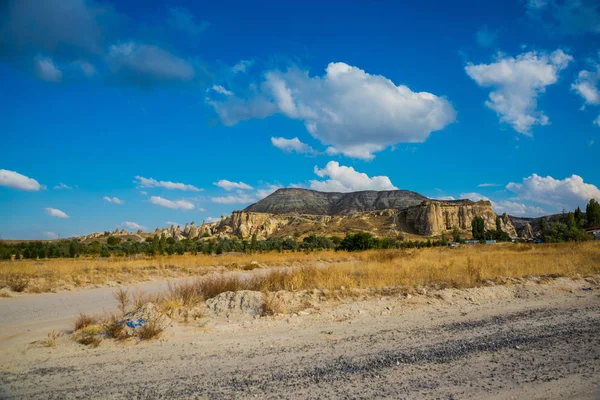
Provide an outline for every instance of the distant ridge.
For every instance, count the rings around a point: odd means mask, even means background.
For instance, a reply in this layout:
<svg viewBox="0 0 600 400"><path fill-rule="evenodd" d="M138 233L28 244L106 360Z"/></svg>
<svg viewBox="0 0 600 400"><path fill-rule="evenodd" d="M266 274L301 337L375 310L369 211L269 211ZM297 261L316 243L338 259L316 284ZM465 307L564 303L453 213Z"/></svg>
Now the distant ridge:
<svg viewBox="0 0 600 400"><path fill-rule="evenodd" d="M406 190L378 191L360 191L347 193L331 192L322 192L308 189L292 188L282 188L256 203L247 207L244 211L275 214L297 214L328 215L332 216L345 215L357 212L374 211L389 209L402 210L419 204L429 199L418 193Z"/></svg>

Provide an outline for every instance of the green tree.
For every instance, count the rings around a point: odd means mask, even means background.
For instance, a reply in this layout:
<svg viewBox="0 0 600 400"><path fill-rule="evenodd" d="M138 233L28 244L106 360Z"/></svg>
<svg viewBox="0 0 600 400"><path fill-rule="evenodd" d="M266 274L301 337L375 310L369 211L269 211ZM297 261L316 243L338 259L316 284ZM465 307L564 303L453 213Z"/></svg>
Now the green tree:
<svg viewBox="0 0 600 400"><path fill-rule="evenodd" d="M600 204L596 200L592 198L588 203L586 207L586 214L587 226L591 227L600 225Z"/></svg>
<svg viewBox="0 0 600 400"><path fill-rule="evenodd" d="M483 240L485 236L485 222L483 218L479 216L477 216L473 219L472 226L472 235L474 239L479 240Z"/></svg>
<svg viewBox="0 0 600 400"><path fill-rule="evenodd" d="M460 231L458 227L454 227L452 233L454 243L455 242L461 242L461 240L462 240Z"/></svg>
<svg viewBox="0 0 600 400"><path fill-rule="evenodd" d="M582 226L584 225L586 221L586 217L585 215L580 208L578 206L574 213L575 222L577 226Z"/></svg>
<svg viewBox="0 0 600 400"><path fill-rule="evenodd" d="M107 239L107 244L111 246L114 246L120 243L121 241L121 239L113 236L109 236Z"/></svg>
<svg viewBox="0 0 600 400"><path fill-rule="evenodd" d="M251 243L250 247L252 252L256 251L256 250L258 247L257 235L255 234L253 234L251 238Z"/></svg>

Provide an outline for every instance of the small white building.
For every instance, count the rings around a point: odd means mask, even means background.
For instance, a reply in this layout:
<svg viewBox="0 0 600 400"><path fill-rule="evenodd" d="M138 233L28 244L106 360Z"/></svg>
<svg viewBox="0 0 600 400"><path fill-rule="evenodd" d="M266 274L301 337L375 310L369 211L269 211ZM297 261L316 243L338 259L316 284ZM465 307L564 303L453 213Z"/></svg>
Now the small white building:
<svg viewBox="0 0 600 400"><path fill-rule="evenodd" d="M600 226L594 226L596 227L591 227L584 230L588 233L594 234L595 240L600 240Z"/></svg>

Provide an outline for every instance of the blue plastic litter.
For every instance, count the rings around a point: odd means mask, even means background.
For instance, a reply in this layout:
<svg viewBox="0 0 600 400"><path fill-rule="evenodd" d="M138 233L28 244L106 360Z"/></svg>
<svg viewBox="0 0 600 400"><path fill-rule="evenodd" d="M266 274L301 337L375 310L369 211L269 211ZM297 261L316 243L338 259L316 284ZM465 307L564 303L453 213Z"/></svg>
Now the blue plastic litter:
<svg viewBox="0 0 600 400"><path fill-rule="evenodd" d="M141 326L147 322L146 320L142 319L128 319L120 321L119 322L118 320L117 325L122 325L120 324L124 323L129 327L133 329L134 329Z"/></svg>

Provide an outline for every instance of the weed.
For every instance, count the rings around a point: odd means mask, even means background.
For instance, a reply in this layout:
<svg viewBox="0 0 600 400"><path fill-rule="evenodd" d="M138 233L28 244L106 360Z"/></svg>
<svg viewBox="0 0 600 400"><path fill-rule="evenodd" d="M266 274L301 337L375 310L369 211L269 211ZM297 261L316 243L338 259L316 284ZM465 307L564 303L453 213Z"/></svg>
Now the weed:
<svg viewBox="0 0 600 400"><path fill-rule="evenodd" d="M125 315L127 313L127 309L130 303L130 301L128 291L123 289L124 288L120 288L114 292L114 296L118 303L118 307L121 312L122 315Z"/></svg>
<svg viewBox="0 0 600 400"><path fill-rule="evenodd" d="M162 316L155 316L148 321L137 329L137 334L141 340L149 340L159 338L165 328L165 318Z"/></svg>
<svg viewBox="0 0 600 400"><path fill-rule="evenodd" d="M62 333L58 331L53 330L53 331L47 334L47 338L43 343L44 347L54 347L56 346L56 342L59 337L62 336Z"/></svg>
<svg viewBox="0 0 600 400"><path fill-rule="evenodd" d="M77 318L74 324L74 331L77 331L87 327L91 325L94 325L98 323L98 318L95 316L89 315L91 314L80 313Z"/></svg>
<svg viewBox="0 0 600 400"><path fill-rule="evenodd" d="M5 275L4 279L7 285L12 291L17 292L23 292L27 287L31 281L32 277L30 275L23 273L12 273Z"/></svg>

